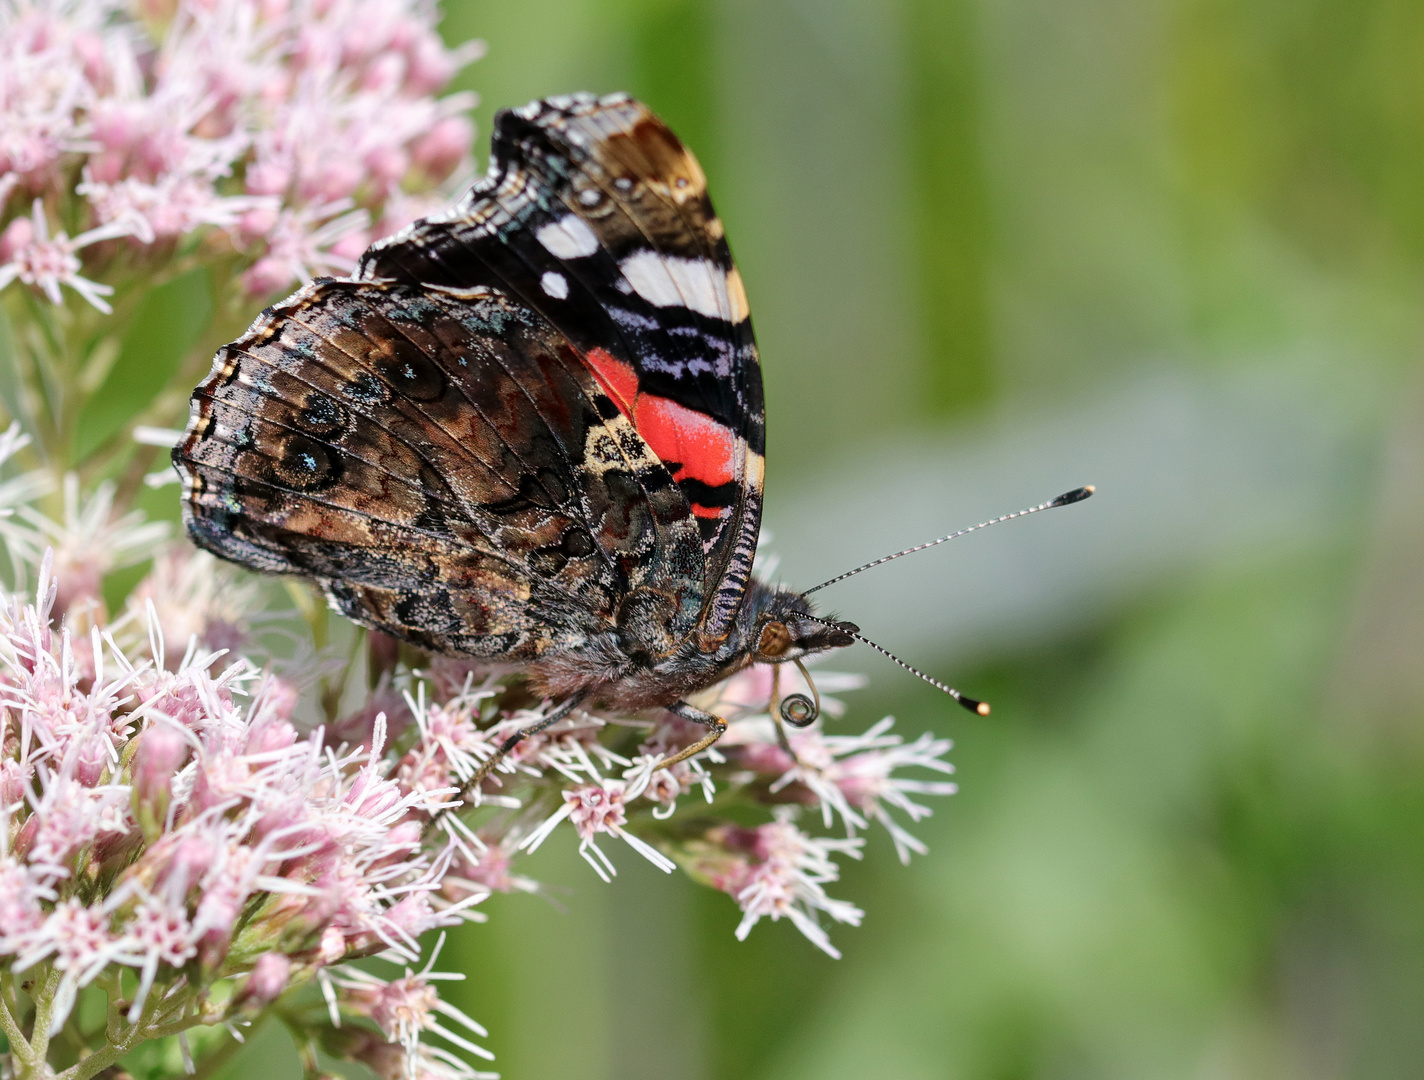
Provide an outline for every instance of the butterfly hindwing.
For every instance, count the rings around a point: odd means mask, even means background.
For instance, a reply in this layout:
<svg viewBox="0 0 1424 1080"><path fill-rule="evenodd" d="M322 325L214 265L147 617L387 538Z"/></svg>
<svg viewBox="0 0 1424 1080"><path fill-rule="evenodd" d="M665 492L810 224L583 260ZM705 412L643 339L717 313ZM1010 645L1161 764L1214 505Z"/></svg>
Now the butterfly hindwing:
<svg viewBox="0 0 1424 1080"><path fill-rule="evenodd" d="M602 390L632 424L678 485L701 534L704 559L697 573L704 601L697 629L701 646L712 649L727 633L749 579L760 520L764 445L764 417L760 369L744 290L696 160L646 107L621 95L602 99L583 95L541 102L497 116L490 174L455 211L427 219L373 248L363 259L358 278L458 289L484 285L505 290L547 319L572 345Z"/></svg>
<svg viewBox="0 0 1424 1080"><path fill-rule="evenodd" d="M446 291L393 284L322 280L264 314L246 336L218 353L211 376L195 391L189 432L173 456L185 480L188 532L204 547L256 569L314 575L345 614L431 649L515 660L579 646L615 624L623 597L643 585L677 597L669 632L685 636L702 608L700 538L681 491L569 345L538 313L493 288Z"/></svg>

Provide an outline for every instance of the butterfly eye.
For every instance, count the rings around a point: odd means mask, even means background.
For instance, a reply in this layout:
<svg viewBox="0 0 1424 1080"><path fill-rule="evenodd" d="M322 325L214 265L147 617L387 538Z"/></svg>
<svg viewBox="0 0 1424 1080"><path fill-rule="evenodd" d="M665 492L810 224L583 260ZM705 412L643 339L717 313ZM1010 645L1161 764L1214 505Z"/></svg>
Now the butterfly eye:
<svg viewBox="0 0 1424 1080"><path fill-rule="evenodd" d="M778 621L771 621L764 626L761 632L758 643L757 650L760 655L767 658L776 658L785 654L792 644L791 634L785 623Z"/></svg>

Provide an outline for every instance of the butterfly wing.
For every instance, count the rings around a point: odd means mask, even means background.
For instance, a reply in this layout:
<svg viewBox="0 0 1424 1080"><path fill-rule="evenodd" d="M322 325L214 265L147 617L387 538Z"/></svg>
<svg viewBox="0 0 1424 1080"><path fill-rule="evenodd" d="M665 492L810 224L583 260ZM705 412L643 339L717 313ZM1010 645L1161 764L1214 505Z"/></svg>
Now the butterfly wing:
<svg viewBox="0 0 1424 1080"><path fill-rule="evenodd" d="M620 94L601 99L580 95L537 102L497 115L489 175L450 213L426 219L372 248L363 258L357 278L460 289L483 285L503 290L548 320L574 347L597 382L672 475L698 524L704 557L698 576L702 597L696 628L698 644L709 652L727 637L750 576L761 515L765 417L760 370L745 294L696 160L646 107Z"/></svg>
<svg viewBox="0 0 1424 1080"><path fill-rule="evenodd" d="M564 337L538 314L495 288L447 289L324 279L264 313L243 338L219 351L211 375L193 394L190 425L173 458L185 482L184 512L189 535L202 547L255 569L312 575L347 616L437 651L518 660L578 647L615 624L623 597L643 585L676 597L669 633L686 637L700 609L701 540L681 492Z"/></svg>

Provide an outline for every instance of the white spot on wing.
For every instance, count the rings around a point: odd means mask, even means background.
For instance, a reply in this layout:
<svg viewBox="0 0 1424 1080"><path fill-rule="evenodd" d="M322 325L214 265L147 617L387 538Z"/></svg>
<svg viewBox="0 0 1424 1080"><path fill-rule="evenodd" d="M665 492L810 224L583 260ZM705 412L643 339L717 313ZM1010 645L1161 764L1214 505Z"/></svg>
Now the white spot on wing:
<svg viewBox="0 0 1424 1080"><path fill-rule="evenodd" d="M620 264L623 275L641 297L656 307L683 306L708 317L740 321L729 296L727 278L719 267L707 260L699 258L665 257L647 249L626 257Z"/></svg>
<svg viewBox="0 0 1424 1080"><path fill-rule="evenodd" d="M541 279L541 287L546 294L558 299L566 299L569 293L568 283L564 276L556 272L551 271L544 273Z"/></svg>
<svg viewBox="0 0 1424 1080"><path fill-rule="evenodd" d="M535 233L538 240L555 258L570 259L591 255L599 249L599 242L592 230L580 219L572 215L567 216L543 226Z"/></svg>

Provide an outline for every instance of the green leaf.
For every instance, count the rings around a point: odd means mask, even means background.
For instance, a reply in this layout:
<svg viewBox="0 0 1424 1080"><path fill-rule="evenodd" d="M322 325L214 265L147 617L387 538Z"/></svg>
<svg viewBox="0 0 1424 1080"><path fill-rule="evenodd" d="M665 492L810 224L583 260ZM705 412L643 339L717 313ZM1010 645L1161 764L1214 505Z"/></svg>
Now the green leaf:
<svg viewBox="0 0 1424 1080"><path fill-rule="evenodd" d="M174 377L184 356L191 350L211 321L212 309L206 269L196 268L153 289L142 303L124 339L118 356L103 382L82 408L74 438L74 463L82 462L154 399Z"/></svg>

